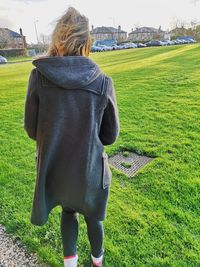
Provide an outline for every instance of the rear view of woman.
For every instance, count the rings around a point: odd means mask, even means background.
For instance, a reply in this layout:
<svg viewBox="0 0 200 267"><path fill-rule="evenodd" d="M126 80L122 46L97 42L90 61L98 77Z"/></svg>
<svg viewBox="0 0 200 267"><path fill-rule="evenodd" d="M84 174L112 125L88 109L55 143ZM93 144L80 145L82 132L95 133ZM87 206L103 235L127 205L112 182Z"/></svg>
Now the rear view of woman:
<svg viewBox="0 0 200 267"><path fill-rule="evenodd" d="M109 167L107 155L104 150L104 145L109 145L115 142L119 134L119 119L115 92L112 80L101 71L97 64L88 58L91 45L91 41L88 22L87 18L71 7L58 21L52 36L52 41L47 56L33 61L34 68L30 74L25 103L24 125L29 137L36 141L37 149L37 174L32 206L31 223L35 225L42 225L46 223L50 212L55 206L61 205L62 209L61 220L61 232L63 245L64 267L76 267L78 259L77 243L78 233L78 213L83 214L87 226L88 236L91 247L91 258L92 266L103 266L104 250L104 238L103 221L106 215L106 210L112 174Z"/></svg>

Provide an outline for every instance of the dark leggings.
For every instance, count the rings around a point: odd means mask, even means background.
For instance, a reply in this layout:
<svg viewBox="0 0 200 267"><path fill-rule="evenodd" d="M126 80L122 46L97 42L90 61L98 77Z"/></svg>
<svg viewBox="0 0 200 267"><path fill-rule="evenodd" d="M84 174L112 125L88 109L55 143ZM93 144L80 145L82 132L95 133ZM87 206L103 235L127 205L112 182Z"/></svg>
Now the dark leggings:
<svg viewBox="0 0 200 267"><path fill-rule="evenodd" d="M61 232L63 247L63 253L64 257L69 256L75 255L77 254L77 250L78 228L78 212L77 214L74 210L67 208L62 208L61 221ZM86 216L84 216L85 221L87 225L87 231L90 244L91 248L91 254L95 257L99 257L103 254L104 250L103 245L104 231L103 226L103 222L94 219Z"/></svg>

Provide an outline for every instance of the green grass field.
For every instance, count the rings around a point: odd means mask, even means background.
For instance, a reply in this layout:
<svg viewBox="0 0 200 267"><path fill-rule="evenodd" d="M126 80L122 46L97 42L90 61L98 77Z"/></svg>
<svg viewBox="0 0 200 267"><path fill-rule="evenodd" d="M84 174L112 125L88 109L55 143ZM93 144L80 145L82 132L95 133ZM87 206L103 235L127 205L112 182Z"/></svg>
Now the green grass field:
<svg viewBox="0 0 200 267"><path fill-rule="evenodd" d="M105 225L105 242L106 256L105 267L163 267L200 267L200 261L200 190L200 94L200 44L192 45L125 50L94 54L90 55L114 81L119 109L121 129L119 139L114 145L106 147L107 154L111 155L119 151L132 151L156 158L144 168L133 178L129 178L112 168L113 174L112 185ZM20 238L30 251L37 252L39 259L54 267L63 267L62 246L60 232L60 215L61 207L57 206L51 213L47 224L39 227L31 225L29 220L35 183L35 143L28 138L23 128L23 121L24 103L28 76L32 67L31 62L0 66L0 126L0 223L6 226L8 232ZM90 251L86 233L86 225L80 215L80 230L78 247L79 251L80 266L88 266Z"/></svg>
<svg viewBox="0 0 200 267"><path fill-rule="evenodd" d="M29 56L20 56L22 57L19 56L17 57L8 57L7 59L9 63L14 63L26 61L30 61L34 59L33 57Z"/></svg>

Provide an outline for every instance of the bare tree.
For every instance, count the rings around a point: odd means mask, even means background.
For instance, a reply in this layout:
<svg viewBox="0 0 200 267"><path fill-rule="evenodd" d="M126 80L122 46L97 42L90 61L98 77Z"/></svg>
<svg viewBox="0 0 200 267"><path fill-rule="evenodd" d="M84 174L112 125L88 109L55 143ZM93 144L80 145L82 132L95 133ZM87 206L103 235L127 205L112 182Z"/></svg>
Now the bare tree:
<svg viewBox="0 0 200 267"><path fill-rule="evenodd" d="M192 36L193 35L195 39L199 40L200 38L200 20L199 22L196 18L194 21L193 19L190 23L190 28L192 32Z"/></svg>
<svg viewBox="0 0 200 267"><path fill-rule="evenodd" d="M176 17L174 17L171 22L170 25L172 29L179 28L185 28L187 26L187 22L186 21Z"/></svg>
<svg viewBox="0 0 200 267"><path fill-rule="evenodd" d="M3 49L8 47L10 42L10 38L9 33L5 30L7 29L0 29L0 49Z"/></svg>
<svg viewBox="0 0 200 267"><path fill-rule="evenodd" d="M51 36L50 35L40 34L40 39L39 37L40 44L41 42L44 46L48 46L49 45L51 40Z"/></svg>

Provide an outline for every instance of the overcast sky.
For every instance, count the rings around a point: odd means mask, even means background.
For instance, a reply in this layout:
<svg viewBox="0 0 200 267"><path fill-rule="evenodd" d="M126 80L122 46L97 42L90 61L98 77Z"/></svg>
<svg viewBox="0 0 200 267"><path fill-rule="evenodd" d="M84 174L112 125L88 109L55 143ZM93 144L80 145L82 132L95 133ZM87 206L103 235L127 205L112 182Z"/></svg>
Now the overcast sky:
<svg viewBox="0 0 200 267"><path fill-rule="evenodd" d="M88 17L91 25L98 26L112 26L117 27L121 25L122 29L129 33L131 29L137 26L150 26L158 28L161 25L164 30L170 29L173 21L180 20L188 22L193 20L200 21L200 0L96 0L73 0L69 1L63 0L0 0L0 27L6 27L18 32L20 27L22 27L24 35L27 35L27 42L36 42L36 35L34 25L35 20L38 33L50 34L57 18L59 18L69 6L73 6Z"/></svg>

